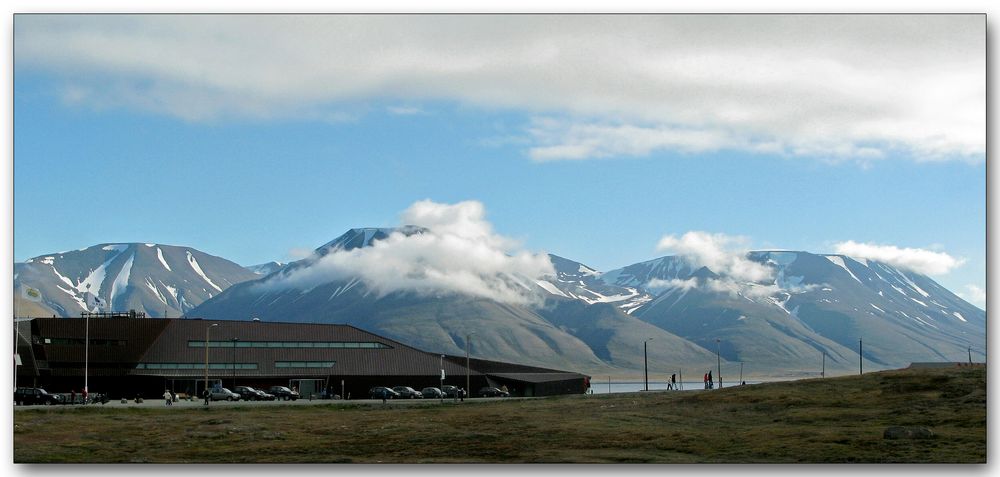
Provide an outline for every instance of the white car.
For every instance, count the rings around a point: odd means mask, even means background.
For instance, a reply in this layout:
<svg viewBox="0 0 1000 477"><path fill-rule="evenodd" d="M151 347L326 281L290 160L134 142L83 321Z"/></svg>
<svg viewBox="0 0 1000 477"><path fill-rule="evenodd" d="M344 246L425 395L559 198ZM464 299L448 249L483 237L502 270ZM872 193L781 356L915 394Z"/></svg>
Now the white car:
<svg viewBox="0 0 1000 477"><path fill-rule="evenodd" d="M240 395L233 392L226 388L216 388L211 391L211 399L214 401L222 400L233 401L238 401L242 398Z"/></svg>

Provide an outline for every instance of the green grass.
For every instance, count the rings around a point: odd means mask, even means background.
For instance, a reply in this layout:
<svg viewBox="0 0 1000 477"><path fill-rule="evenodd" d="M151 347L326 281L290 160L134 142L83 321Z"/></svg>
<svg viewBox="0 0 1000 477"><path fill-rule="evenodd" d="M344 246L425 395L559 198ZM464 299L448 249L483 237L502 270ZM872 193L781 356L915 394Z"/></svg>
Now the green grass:
<svg viewBox="0 0 1000 477"><path fill-rule="evenodd" d="M580 396L419 406L329 404L312 406L216 407L205 409L130 408L40 408L14 412L14 461L21 463L62 462L250 463L271 462L382 462L405 463L444 462L767 463L907 462L986 463L986 372L984 368L936 370L902 370L847 377L764 384L706 392L644 393ZM895 425L926 426L936 434L932 440L883 440L884 428Z"/></svg>

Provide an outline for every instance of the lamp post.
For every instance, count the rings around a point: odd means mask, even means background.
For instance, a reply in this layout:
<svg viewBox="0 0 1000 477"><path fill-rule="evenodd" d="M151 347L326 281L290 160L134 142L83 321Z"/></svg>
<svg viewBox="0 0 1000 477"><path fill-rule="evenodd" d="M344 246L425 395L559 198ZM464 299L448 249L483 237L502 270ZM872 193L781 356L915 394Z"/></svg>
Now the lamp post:
<svg viewBox="0 0 1000 477"><path fill-rule="evenodd" d="M862 340L863 339L859 338L859 375L863 374L863 345Z"/></svg>
<svg viewBox="0 0 1000 477"><path fill-rule="evenodd" d="M743 368L744 364L741 360L740 365L740 378L739 383L742 384L743 382ZM721 382L720 380L720 384L721 386Z"/></svg>
<svg viewBox="0 0 1000 477"><path fill-rule="evenodd" d="M233 346L232 344L233 353L232 351L233 359L233 387L236 388L236 346L239 339L234 337L232 340Z"/></svg>
<svg viewBox="0 0 1000 477"><path fill-rule="evenodd" d="M719 383L719 389L722 389L723 387L721 375L721 340L717 338L716 340L717 346L717 376Z"/></svg>
<svg viewBox="0 0 1000 477"><path fill-rule="evenodd" d="M645 386L645 391L648 391L648 371L647 348L647 343L654 338L649 338L644 341L644 364Z"/></svg>
<svg viewBox="0 0 1000 477"><path fill-rule="evenodd" d="M85 380L83 392L83 395L85 402L89 392L88 386L89 382L89 314L87 312L85 320L85 365L84 376Z"/></svg>
<svg viewBox="0 0 1000 477"><path fill-rule="evenodd" d="M971 346L969 346L968 349L968 361L971 366L972 363L971 350Z"/></svg>
<svg viewBox="0 0 1000 477"><path fill-rule="evenodd" d="M207 327L206 327L205 350L205 376L204 380L205 390L206 392L208 389L208 378L209 356L208 350L209 348L209 337L211 328L219 326L215 323Z"/></svg>
<svg viewBox="0 0 1000 477"><path fill-rule="evenodd" d="M442 392L439 397L440 397L440 403L443 404L443 385L444 376L443 359L445 355L441 354L443 355L440 355L440 370L441 374L440 381L440 385L439 390L441 390Z"/></svg>
<svg viewBox="0 0 1000 477"><path fill-rule="evenodd" d="M475 334L475 332L466 334L466 356L467 360L466 365L466 378L467 376L466 384L466 388L465 392L471 395L470 376L470 352L469 354L471 336Z"/></svg>

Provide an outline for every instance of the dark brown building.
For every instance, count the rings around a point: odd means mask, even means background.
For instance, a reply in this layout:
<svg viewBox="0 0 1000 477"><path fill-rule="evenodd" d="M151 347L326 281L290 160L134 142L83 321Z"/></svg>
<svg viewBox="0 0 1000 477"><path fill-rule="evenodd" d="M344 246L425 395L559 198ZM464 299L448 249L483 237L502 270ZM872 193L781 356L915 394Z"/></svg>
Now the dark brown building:
<svg viewBox="0 0 1000 477"><path fill-rule="evenodd" d="M43 387L51 392L81 391L86 378L91 393L106 393L112 398L161 395L164 389L196 395L207 385L268 387L278 385L298 388L303 397L328 393L367 399L371 386L438 387L441 383L441 368L445 373L444 384L466 388L466 357L446 356L424 352L387 338L347 325L187 319L84 318L39 318L17 323L18 350L22 365L17 367L17 386ZM472 358L468 371L473 396L484 386L506 386L514 395L529 396L584 393L589 386L589 377L576 373Z"/></svg>

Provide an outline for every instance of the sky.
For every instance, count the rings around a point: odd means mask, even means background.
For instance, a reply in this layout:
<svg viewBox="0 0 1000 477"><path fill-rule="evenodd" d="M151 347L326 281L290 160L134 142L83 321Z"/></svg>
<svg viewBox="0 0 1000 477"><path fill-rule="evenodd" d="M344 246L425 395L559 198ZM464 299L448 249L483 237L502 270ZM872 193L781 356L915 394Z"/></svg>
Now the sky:
<svg viewBox="0 0 1000 477"><path fill-rule="evenodd" d="M868 15L424 16L18 15L14 23L14 261L109 242L149 242L188 246L246 265L293 260L355 227L398 226L417 203L477 204L492 231L518 243L518 249L557 254L605 271L713 242L753 249L786 249L870 256L925 273L978 306L986 306L986 87L985 17L981 15Z"/></svg>

